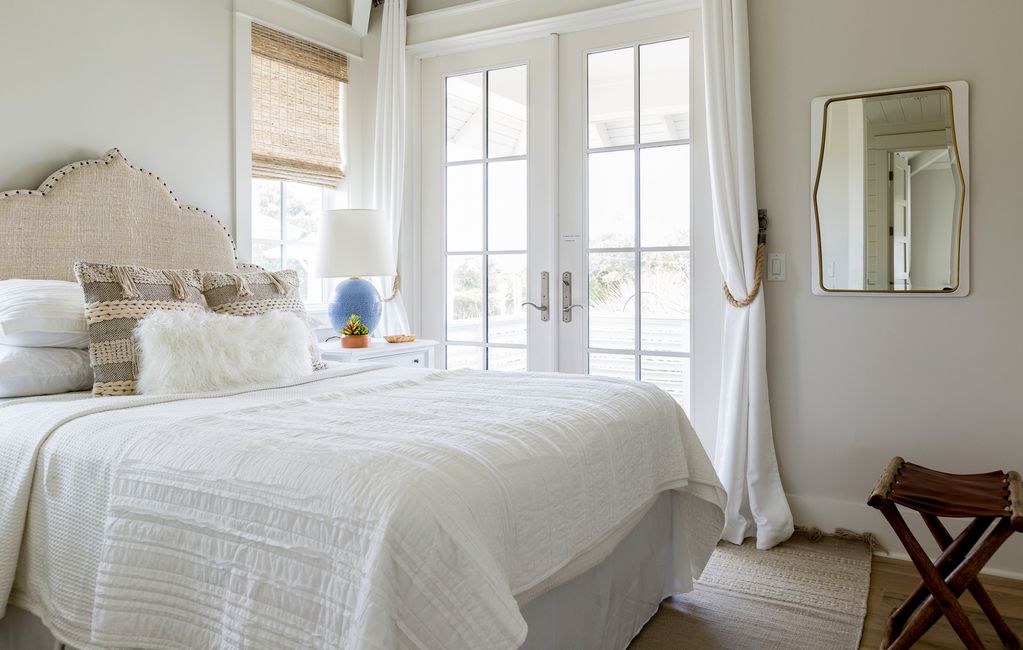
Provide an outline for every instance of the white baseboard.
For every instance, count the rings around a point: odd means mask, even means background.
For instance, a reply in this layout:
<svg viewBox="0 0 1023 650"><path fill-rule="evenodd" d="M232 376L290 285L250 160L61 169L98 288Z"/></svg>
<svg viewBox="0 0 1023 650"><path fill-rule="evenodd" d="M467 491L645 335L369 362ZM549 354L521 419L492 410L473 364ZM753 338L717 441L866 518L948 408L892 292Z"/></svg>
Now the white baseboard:
<svg viewBox="0 0 1023 650"><path fill-rule="evenodd" d="M866 493L863 503L813 496L789 494L788 498L796 526L814 526L825 532L830 532L839 527L846 528L859 533L868 532L874 534L884 547L884 551L875 554L902 560L910 560L901 544L878 511L866 505ZM982 573L1019 580L1023 580L1023 534L1016 534L995 555ZM938 549L921 520L911 513L907 513L906 519L911 529L929 553L936 554ZM951 533L957 534L962 528L954 521L948 524ZM968 520L958 520L965 524Z"/></svg>

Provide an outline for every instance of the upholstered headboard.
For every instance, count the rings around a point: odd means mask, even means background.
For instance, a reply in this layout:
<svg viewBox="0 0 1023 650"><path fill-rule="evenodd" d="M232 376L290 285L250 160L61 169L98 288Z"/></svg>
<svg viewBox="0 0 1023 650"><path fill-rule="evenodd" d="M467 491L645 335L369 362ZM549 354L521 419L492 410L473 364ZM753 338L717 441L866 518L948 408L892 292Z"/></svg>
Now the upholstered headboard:
<svg viewBox="0 0 1023 650"><path fill-rule="evenodd" d="M13 190L0 193L0 280L14 278L75 280L71 266L79 260L120 264L132 264L161 268L197 268L214 271L235 271L238 267L233 240L224 226L205 210L181 205L162 181L152 173L131 165L118 149L111 149L101 159L81 161L67 165L47 178L37 190Z"/></svg>

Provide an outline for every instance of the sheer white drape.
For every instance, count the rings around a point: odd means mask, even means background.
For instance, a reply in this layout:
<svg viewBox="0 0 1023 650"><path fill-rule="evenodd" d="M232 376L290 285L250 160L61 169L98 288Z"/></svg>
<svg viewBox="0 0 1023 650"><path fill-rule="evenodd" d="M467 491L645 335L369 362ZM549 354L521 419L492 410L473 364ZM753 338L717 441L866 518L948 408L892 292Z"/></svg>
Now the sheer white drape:
<svg viewBox="0 0 1023 650"><path fill-rule="evenodd" d="M768 395L764 290L745 308L735 308L725 301L721 381L715 466L728 493L723 539L735 543L755 534L758 548L767 549L789 538L793 531L792 516L780 478L775 451ZM717 257L730 293L741 301L754 285L758 228L749 71L747 0L703 0L702 8L709 157Z"/></svg>
<svg viewBox="0 0 1023 650"><path fill-rule="evenodd" d="M401 225L404 209L404 194L406 159L406 84L405 61L406 25L406 0L384 0L377 91L374 149L373 198L376 207L384 212L391 220L395 259L400 259L399 249ZM409 323L400 288L391 300L384 302L383 314L375 335L409 333ZM377 279L376 283L384 299L392 295L393 278Z"/></svg>

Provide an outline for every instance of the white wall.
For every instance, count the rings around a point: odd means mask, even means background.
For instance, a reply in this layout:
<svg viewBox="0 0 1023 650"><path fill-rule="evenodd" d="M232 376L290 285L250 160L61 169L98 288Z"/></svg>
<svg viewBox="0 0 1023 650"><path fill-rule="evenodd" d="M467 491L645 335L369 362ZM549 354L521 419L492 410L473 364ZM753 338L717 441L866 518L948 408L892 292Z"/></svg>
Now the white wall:
<svg viewBox="0 0 1023 650"><path fill-rule="evenodd" d="M158 174L184 203L207 209L235 232L235 203L233 61L234 17L232 0L183 0L159 3L111 0L95 4L64 0L42 3L23 0L5 3L0 13L0 77L5 83L0 95L0 190L34 188L52 171L71 161L97 157L115 145L134 163ZM361 199L372 154L372 119L367 136L359 121L374 112L380 10L374 12L377 28L366 40L373 49L365 61L350 59L349 162L354 201ZM339 21L350 13L347 0L295 0ZM321 37L324 29L335 35L341 23L325 24L311 12L287 14Z"/></svg>
<svg viewBox="0 0 1023 650"><path fill-rule="evenodd" d="M294 0L314 10L343 22L351 24L351 20L352 8L349 0Z"/></svg>
<svg viewBox="0 0 1023 650"><path fill-rule="evenodd" d="M232 101L232 0L182 0L166 2L52 0L47 2L5 1L0 12L0 139L0 189L34 189L51 172L70 161L101 156L109 147L119 147L132 162L156 172L185 203L206 208L228 225L233 224Z"/></svg>
<svg viewBox="0 0 1023 650"><path fill-rule="evenodd" d="M768 357L774 425L782 477L799 523L883 532L888 529L879 514L863 505L888 459L897 454L931 467L960 472L1023 468L1023 347L1018 342L1023 303L1018 298L1020 245L1023 241L1023 191L1016 154L1023 145L1017 107L1023 102L1023 79L1017 71L1023 52L1017 29L1023 22L1023 4L1014 0L990 0L982 4L952 0L863 0L855 2L808 0L756 0L749 2L754 122L759 205L771 212L768 250L788 253L787 281L767 285ZM972 240L972 293L963 299L814 297L810 292L809 103L816 96L962 78L971 84ZM1023 535L1017 535L995 558L990 566L1023 574ZM955 47L931 48L935 34L948 34ZM862 47L866 38L885 47ZM912 332L912 336L884 336L892 332Z"/></svg>

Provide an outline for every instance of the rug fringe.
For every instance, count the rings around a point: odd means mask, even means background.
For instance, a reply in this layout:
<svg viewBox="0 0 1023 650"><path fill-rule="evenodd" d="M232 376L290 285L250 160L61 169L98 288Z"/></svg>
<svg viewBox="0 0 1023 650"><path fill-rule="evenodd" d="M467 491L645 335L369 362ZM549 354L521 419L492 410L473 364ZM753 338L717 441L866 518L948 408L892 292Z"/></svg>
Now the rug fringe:
<svg viewBox="0 0 1023 650"><path fill-rule="evenodd" d="M858 541L867 545L871 552L888 552L875 535L869 532L857 533L849 529L843 528L837 528L831 533L827 533L816 527L795 526L794 534L805 538L811 542L818 542L827 537L832 537L854 541Z"/></svg>

